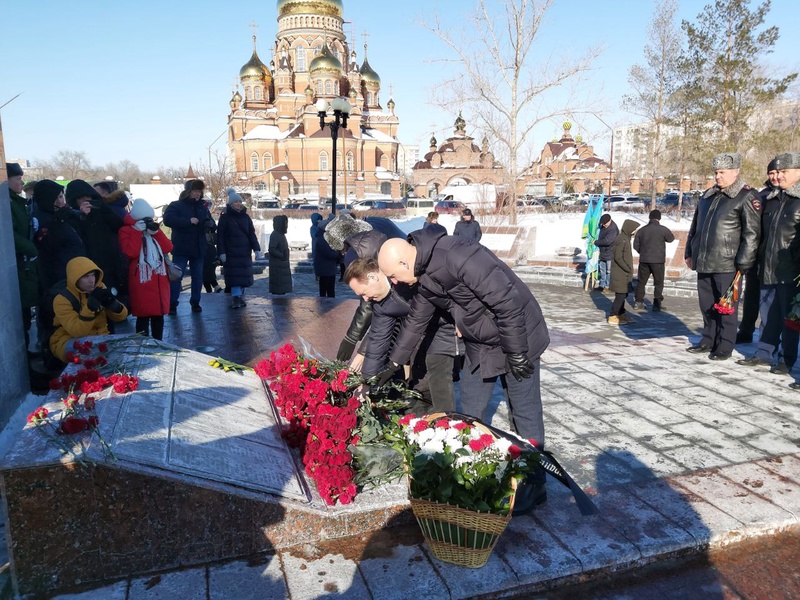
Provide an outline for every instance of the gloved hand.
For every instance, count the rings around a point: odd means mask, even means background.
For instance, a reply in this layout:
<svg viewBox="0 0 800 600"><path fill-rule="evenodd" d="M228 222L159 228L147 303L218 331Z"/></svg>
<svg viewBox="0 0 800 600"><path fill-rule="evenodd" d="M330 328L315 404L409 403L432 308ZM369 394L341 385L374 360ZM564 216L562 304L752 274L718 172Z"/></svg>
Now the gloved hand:
<svg viewBox="0 0 800 600"><path fill-rule="evenodd" d="M220 262L224 264L226 261L226 255L227 254L223 253L219 255L219 258Z"/></svg>
<svg viewBox="0 0 800 600"><path fill-rule="evenodd" d="M154 232L158 231L160 227L160 224L156 222L152 219L145 219L147 230Z"/></svg>
<svg viewBox="0 0 800 600"><path fill-rule="evenodd" d="M355 343L350 341L345 338L341 343L338 350L336 357L338 361L345 362L349 361L355 349Z"/></svg>
<svg viewBox="0 0 800 600"><path fill-rule="evenodd" d="M377 378L374 387L380 387L386 384L395 374L401 367L401 366L394 363L390 363L388 368L375 376Z"/></svg>
<svg viewBox="0 0 800 600"><path fill-rule="evenodd" d="M525 354L519 353L506 354L506 358L510 373L514 376L517 381L521 381L524 379L530 378L534 372L534 366Z"/></svg>
<svg viewBox="0 0 800 600"><path fill-rule="evenodd" d="M109 289L97 286L93 291L89 293L89 298L93 298L102 306L106 308L110 307L112 305L117 301L115 296L113 294Z"/></svg>

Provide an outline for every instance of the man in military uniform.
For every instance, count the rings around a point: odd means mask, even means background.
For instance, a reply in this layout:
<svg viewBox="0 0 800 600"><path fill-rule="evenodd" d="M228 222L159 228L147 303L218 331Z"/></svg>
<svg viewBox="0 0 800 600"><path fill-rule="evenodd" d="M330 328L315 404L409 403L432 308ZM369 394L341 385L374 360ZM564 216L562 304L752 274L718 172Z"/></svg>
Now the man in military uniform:
<svg viewBox="0 0 800 600"><path fill-rule="evenodd" d="M687 266L696 271L699 303L704 323L701 341L686 350L693 353L707 353L710 360L725 360L730 357L735 344L738 301L733 304L732 314L722 314L713 307L730 287L737 271L745 273L755 264L761 229L760 211L761 201L755 191L740 179L741 155L737 153L724 153L714 157L712 164L715 176L715 185L704 193L697 206L687 240L685 259Z"/></svg>

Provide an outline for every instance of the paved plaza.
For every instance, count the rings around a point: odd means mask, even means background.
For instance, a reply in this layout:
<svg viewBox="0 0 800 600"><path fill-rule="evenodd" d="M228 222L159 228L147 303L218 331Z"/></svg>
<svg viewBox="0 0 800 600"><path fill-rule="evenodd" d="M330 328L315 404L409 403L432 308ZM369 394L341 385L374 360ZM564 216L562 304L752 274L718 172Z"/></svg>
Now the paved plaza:
<svg viewBox="0 0 800 600"><path fill-rule="evenodd" d="M542 391L547 432L546 446L598 505L601 514L582 518L567 489L550 478L548 503L529 516L514 518L485 568L473 570L435 561L416 532L405 528L378 532L370 539L281 550L278 555L118 582L101 590L59 596L59 600L197 598L242 600L272 598L464 598L528 592L535 595L558 585L598 577L670 556L703 551L751 537L797 527L800 516L800 393L787 387L795 378L735 364L735 359L752 351L754 346L739 346L730 361L716 362L683 351L699 338L700 319L695 298L666 297L662 313L631 311L634 323L620 328L604 322L612 298L578 288L537 283L534 276L530 284L547 320L553 341L542 359ZM297 273L293 295L271 296L264 276L249 291L247 308L232 310L225 294L204 294L201 314L191 313L187 298L181 301L177 316L166 317L165 340L249 365L282 341L304 342L325 356L333 356L357 302L344 284L337 283L337 299L318 299L312 274ZM508 414L498 385L493 408L493 424L506 427ZM723 581L707 581L699 592L708 598L722 598Z"/></svg>

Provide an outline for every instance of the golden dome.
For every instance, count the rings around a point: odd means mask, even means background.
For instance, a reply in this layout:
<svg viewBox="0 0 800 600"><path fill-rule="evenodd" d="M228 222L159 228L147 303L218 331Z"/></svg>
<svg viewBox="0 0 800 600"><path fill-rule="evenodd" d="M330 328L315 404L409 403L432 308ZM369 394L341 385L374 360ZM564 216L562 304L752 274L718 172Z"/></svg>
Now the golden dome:
<svg viewBox="0 0 800 600"><path fill-rule="evenodd" d="M239 76L241 80L250 79L255 79L260 80L265 79L271 79L271 75L268 68L259 58L254 47L253 53L249 61L240 69Z"/></svg>
<svg viewBox="0 0 800 600"><path fill-rule="evenodd" d="M338 75L342 75L342 66L338 59L332 54L326 43L323 47L320 54L312 60L309 66L309 73L332 73Z"/></svg>
<svg viewBox="0 0 800 600"><path fill-rule="evenodd" d="M363 82L368 83L375 83L380 85L381 81L379 75L372 69L367 60L366 55L364 61L359 71Z"/></svg>
<svg viewBox="0 0 800 600"><path fill-rule="evenodd" d="M342 18L343 13L343 5L342 0L277 0L277 9L279 18L289 15L300 14L310 14L322 16L330 16Z"/></svg>

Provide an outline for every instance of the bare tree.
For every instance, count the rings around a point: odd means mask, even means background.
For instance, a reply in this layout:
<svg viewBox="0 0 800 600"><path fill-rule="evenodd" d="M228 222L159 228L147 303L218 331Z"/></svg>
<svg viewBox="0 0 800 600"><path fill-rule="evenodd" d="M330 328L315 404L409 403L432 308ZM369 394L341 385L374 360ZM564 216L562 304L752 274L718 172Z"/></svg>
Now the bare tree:
<svg viewBox="0 0 800 600"><path fill-rule="evenodd" d="M228 158L227 154L215 151L211 157L212 161L212 165L200 165L196 170L196 174L204 180L207 192L216 206L221 202L224 204L224 200L226 189L234 186L235 178L231 162Z"/></svg>
<svg viewBox="0 0 800 600"><path fill-rule="evenodd" d="M56 155L49 159L36 159L35 164L42 169L43 178L54 179L61 177L67 180L80 179L92 179L95 175L95 169L91 164L85 152L81 151L61 150Z"/></svg>
<svg viewBox="0 0 800 600"><path fill-rule="evenodd" d="M442 25L437 14L431 24L421 24L446 43L454 57L444 60L458 66L452 78L439 87L447 95L439 101L446 107L461 106L477 117L485 132L492 138L508 168L508 201L512 224L516 224L518 181L520 152L524 147L533 128L539 123L570 112L576 108L560 100L558 107L550 106L551 93L575 82L580 74L586 72L600 53L599 48L591 48L578 58L567 56L562 46L555 52L551 46L540 48L539 40L543 19L555 0L504 0L500 1L478 0L476 8L463 29L456 31Z"/></svg>
<svg viewBox="0 0 800 600"><path fill-rule="evenodd" d="M650 141L651 170L653 181L659 175L661 153L663 145L662 128L665 123L668 110L666 106L678 85L677 67L681 49L679 31L676 19L678 4L677 0L656 0L653 18L647 30L647 36L650 41L644 48L645 64L632 66L627 80L634 92L623 97L623 106L626 110L644 117L654 125L654 135ZM651 209L655 208L656 191L654 185L651 194Z"/></svg>

